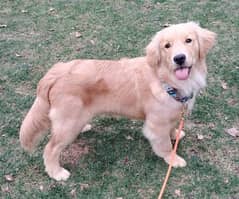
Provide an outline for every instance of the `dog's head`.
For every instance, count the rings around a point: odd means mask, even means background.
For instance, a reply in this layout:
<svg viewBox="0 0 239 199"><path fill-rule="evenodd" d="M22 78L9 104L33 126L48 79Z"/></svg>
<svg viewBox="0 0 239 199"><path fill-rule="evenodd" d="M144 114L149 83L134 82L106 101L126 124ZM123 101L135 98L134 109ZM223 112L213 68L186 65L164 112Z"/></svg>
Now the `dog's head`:
<svg viewBox="0 0 239 199"><path fill-rule="evenodd" d="M189 22L170 26L160 31L154 36L152 40L146 48L146 58L149 65L155 69L163 67L172 74L172 72L177 80L187 80L190 76L190 74L194 68L199 67L201 61L204 61L206 56L208 52L213 46L215 42L216 34L206 29L202 28L197 24L193 22Z"/></svg>

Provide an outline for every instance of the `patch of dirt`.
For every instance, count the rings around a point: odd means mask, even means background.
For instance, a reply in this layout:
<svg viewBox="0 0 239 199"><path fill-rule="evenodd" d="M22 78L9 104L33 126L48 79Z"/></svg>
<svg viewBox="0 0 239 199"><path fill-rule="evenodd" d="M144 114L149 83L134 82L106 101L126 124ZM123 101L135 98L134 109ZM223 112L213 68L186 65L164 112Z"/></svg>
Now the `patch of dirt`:
<svg viewBox="0 0 239 199"><path fill-rule="evenodd" d="M33 95L35 91L36 90L31 88L33 87L29 84L25 84L27 83L23 84L20 84L15 90L16 93L22 95Z"/></svg>
<svg viewBox="0 0 239 199"><path fill-rule="evenodd" d="M147 199L151 197L149 196L152 196L155 192L156 191L151 188L147 188L149 189L138 189L137 191L139 194L141 199L142 198Z"/></svg>
<svg viewBox="0 0 239 199"><path fill-rule="evenodd" d="M36 32L32 30L27 32L19 32L19 31L17 32L13 31L5 33L1 33L1 39L3 40L7 40L7 41L11 40L16 41L27 41L25 40L29 41L32 40L33 35L35 37L39 37L41 34L38 32Z"/></svg>
<svg viewBox="0 0 239 199"><path fill-rule="evenodd" d="M191 120L187 120L185 124L186 128L190 130L194 129L195 128L206 128L213 129L215 128L215 124L213 122L205 123L199 123Z"/></svg>
<svg viewBox="0 0 239 199"><path fill-rule="evenodd" d="M77 140L76 142L72 144L61 153L60 163L61 162L63 164L68 164L73 167L75 167L77 166L79 161L81 157L89 153L89 147L85 142L81 140Z"/></svg>

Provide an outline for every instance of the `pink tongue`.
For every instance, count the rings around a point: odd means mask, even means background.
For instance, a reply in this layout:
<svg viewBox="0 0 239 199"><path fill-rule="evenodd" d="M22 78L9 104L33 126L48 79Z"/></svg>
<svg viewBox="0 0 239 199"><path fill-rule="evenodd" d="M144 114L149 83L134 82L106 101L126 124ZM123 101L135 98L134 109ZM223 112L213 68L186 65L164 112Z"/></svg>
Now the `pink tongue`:
<svg viewBox="0 0 239 199"><path fill-rule="evenodd" d="M182 80L186 80L188 78L189 74L189 68L183 68L181 69L177 69L175 72L175 76L176 74L177 79Z"/></svg>

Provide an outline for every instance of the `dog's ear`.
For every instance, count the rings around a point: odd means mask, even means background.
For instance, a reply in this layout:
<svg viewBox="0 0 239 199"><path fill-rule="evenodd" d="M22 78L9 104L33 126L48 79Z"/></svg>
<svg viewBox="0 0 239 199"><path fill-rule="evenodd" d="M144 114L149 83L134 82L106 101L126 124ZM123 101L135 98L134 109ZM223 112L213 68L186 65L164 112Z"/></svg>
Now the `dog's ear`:
<svg viewBox="0 0 239 199"><path fill-rule="evenodd" d="M216 33L213 32L206 29L200 27L198 24L191 22L196 28L196 32L198 36L199 50L199 58L201 59L205 58L205 57L209 51L214 45L216 40Z"/></svg>
<svg viewBox="0 0 239 199"><path fill-rule="evenodd" d="M159 37L159 33L157 33L152 39L151 41L146 48L146 58L147 62L151 67L155 68L159 66L160 58L160 54Z"/></svg>

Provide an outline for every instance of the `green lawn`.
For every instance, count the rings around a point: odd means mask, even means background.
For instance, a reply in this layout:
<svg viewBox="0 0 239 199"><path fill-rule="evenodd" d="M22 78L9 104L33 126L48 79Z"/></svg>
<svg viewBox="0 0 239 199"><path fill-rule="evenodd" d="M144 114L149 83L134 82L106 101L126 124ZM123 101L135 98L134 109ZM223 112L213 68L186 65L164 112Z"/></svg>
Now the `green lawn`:
<svg viewBox="0 0 239 199"><path fill-rule="evenodd" d="M68 150L63 153L62 160L64 166L70 170L72 175L67 182L57 182L49 178L44 171L42 156L43 148L47 138L43 141L36 153L29 155L22 150L19 143L18 132L23 117L33 102L37 83L43 75L55 62L81 58L116 59L122 57L132 57L144 55L144 49L152 36L166 24L195 21L218 34L218 43L208 57L209 72L207 89L198 98L193 114L188 120L185 129L187 135L179 146L179 152L187 161L188 167L179 169L173 169L165 194L165 198L208 199L239 199L239 139L225 133L227 129L234 127L239 129L239 4L239 0L191 0L184 1L168 0L133 0L129 1L91 0L58 0L52 1L22 0L1 0L0 5L0 146L0 198L32 198L58 198L103 199L156 199L167 169L166 163L152 152L150 145L141 132L142 123L121 118L100 117L95 119L93 123L94 128L89 132L82 134ZM199 140L197 135L202 135L203 139ZM9 174L13 179L6 179Z"/></svg>

